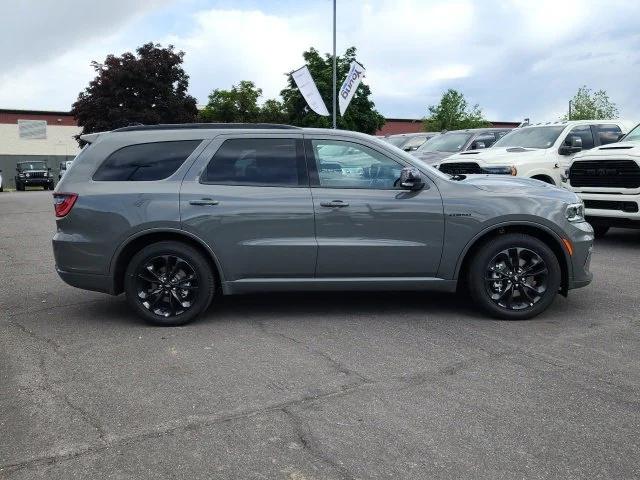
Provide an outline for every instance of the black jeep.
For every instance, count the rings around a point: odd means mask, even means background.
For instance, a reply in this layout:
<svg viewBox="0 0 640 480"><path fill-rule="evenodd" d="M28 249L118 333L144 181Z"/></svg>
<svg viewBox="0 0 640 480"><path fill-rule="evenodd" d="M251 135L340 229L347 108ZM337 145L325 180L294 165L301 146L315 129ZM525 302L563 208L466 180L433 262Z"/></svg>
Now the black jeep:
<svg viewBox="0 0 640 480"><path fill-rule="evenodd" d="M25 161L17 163L15 181L16 189L20 191L24 191L26 186L41 186L46 190L54 190L54 179L49 167L45 161Z"/></svg>

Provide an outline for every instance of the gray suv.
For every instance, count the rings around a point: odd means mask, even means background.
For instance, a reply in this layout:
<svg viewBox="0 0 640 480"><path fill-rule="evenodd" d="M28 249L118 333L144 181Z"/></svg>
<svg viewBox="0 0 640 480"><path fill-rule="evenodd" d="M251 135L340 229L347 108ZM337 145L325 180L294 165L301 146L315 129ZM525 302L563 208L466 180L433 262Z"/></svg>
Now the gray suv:
<svg viewBox="0 0 640 480"><path fill-rule="evenodd" d="M56 269L63 280L72 286L114 294L125 293L131 307L146 320L159 325L185 324L203 312L217 295L265 291L317 290L432 290L451 293L464 286L478 305L495 318L528 319L546 309L557 294L589 284L593 275L588 271L594 231L583 218L583 205L574 193L526 178L446 175L382 140L354 132L269 125L191 124L128 127L81 137L87 144L59 183L53 196L58 228L53 240Z"/></svg>

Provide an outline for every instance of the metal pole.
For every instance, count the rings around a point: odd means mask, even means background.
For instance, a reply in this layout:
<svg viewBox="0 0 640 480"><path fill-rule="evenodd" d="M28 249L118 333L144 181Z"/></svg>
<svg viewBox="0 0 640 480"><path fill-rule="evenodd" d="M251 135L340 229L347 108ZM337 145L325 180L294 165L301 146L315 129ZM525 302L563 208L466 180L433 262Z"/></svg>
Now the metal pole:
<svg viewBox="0 0 640 480"><path fill-rule="evenodd" d="M337 75L336 66L336 0L333 0L333 96L332 100L333 102L332 121L333 129L337 129L336 116L337 95L336 90Z"/></svg>
<svg viewBox="0 0 640 480"><path fill-rule="evenodd" d="M568 120L571 120L572 112L572 100L569 100L569 109Z"/></svg>

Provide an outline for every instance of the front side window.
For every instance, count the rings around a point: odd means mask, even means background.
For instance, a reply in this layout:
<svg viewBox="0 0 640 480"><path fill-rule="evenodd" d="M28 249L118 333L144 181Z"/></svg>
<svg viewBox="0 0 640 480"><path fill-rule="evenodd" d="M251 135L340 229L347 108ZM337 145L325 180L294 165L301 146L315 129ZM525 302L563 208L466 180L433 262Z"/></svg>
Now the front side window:
<svg viewBox="0 0 640 480"><path fill-rule="evenodd" d="M619 126L614 124L602 124L595 126L596 134L598 138L600 145L604 145L616 142L618 141L622 133L622 132Z"/></svg>
<svg viewBox="0 0 640 480"><path fill-rule="evenodd" d="M185 161L203 140L188 140L186 141L174 141L137 144L124 147L112 153L102 164L93 176L93 180L98 181L152 181L165 179L172 175Z"/></svg>
<svg viewBox="0 0 640 480"><path fill-rule="evenodd" d="M448 152L453 153L461 151L473 134L460 132L461 133L455 133L445 133L437 136L425 143L417 150L423 152Z"/></svg>
<svg viewBox="0 0 640 480"><path fill-rule="evenodd" d="M329 140L312 140L311 144L318 172L320 187L337 188L390 189L394 188L403 167L397 162L374 150L365 146L349 142Z"/></svg>
<svg viewBox="0 0 640 480"><path fill-rule="evenodd" d="M582 141L582 149L586 150L590 149L594 147L594 142L592 133L590 125L581 125L573 128L566 137L565 142L567 145L571 145L571 137L578 136Z"/></svg>
<svg viewBox="0 0 640 480"><path fill-rule="evenodd" d="M513 130L502 138L495 142L494 147L500 147L505 148L516 147L540 149L546 149L552 147L566 126L558 125L555 126L541 126L518 128Z"/></svg>
<svg viewBox="0 0 640 480"><path fill-rule="evenodd" d="M301 152L301 140L283 138L283 139L238 138L226 140L212 157L201 179L201 183L216 184L260 186L300 186L306 183L306 171Z"/></svg>

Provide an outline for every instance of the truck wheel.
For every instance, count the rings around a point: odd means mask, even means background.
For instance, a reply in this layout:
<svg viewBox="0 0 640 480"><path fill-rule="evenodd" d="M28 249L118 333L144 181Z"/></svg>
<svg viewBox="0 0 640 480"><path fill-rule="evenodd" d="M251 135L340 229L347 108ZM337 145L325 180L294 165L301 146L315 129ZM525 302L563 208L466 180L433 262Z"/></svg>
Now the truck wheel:
<svg viewBox="0 0 640 480"><path fill-rule="evenodd" d="M561 285L561 271L557 257L545 243L533 236L522 234L505 234L489 241L480 247L472 261L468 273L468 282L470 294L474 301L490 315L500 319L513 320L529 319L543 312L553 301Z"/></svg>
<svg viewBox="0 0 640 480"><path fill-rule="evenodd" d="M215 290L215 278L210 264L202 254L190 246L177 241L162 241L148 246L139 251L130 261L125 273L124 289L128 302L135 312L149 323L162 326L174 326L183 325L193 320L207 309L213 298Z"/></svg>
<svg viewBox="0 0 640 480"><path fill-rule="evenodd" d="M610 226L599 225L595 225L597 226L593 226L595 238L600 238L604 237L609 230Z"/></svg>

